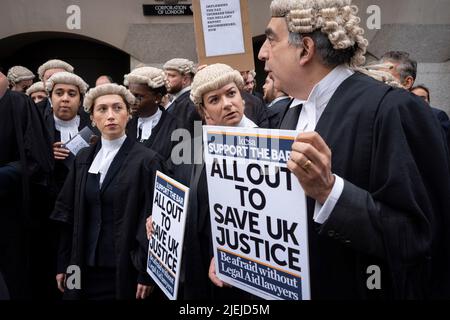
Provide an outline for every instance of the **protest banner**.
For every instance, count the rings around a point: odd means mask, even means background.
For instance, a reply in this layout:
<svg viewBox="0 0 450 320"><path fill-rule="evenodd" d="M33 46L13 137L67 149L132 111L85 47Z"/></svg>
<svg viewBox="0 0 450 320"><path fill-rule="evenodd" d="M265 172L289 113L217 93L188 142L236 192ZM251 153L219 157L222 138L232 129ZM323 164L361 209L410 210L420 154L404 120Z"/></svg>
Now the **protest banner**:
<svg viewBox="0 0 450 320"><path fill-rule="evenodd" d="M208 188L215 264L218 277L225 282L265 299L306 300L310 298L306 197L297 179L287 167L292 145L297 135L296 131L209 126L203 126L204 151Z"/></svg>
<svg viewBox="0 0 450 320"><path fill-rule="evenodd" d="M170 300L176 300L177 296L182 255L187 206L190 189L160 172L156 172L152 216L153 234L149 242L148 258L147 263L147 271Z"/></svg>
<svg viewBox="0 0 450 320"><path fill-rule="evenodd" d="M193 0L194 24L198 59L199 65L207 64L222 63L228 64L235 69L241 71L246 71L255 69L254 63L252 39L249 20L248 5L247 0Z"/></svg>

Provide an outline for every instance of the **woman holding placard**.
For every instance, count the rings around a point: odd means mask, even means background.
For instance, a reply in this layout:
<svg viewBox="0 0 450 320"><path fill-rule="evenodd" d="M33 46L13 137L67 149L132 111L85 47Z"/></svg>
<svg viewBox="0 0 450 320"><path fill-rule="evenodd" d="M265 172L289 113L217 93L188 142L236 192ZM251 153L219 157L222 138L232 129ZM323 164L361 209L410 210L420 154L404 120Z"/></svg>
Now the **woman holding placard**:
<svg viewBox="0 0 450 320"><path fill-rule="evenodd" d="M190 191L183 252L181 284L179 294L180 299L212 299L221 298L232 295L236 299L245 292L234 289L217 290L212 283L219 287L227 286L215 276L212 250L210 216L208 198L208 191L204 164L195 164L185 164L175 167L175 179L191 187ZM248 119L244 114L245 102L242 98L241 94L244 84L241 74L226 64L214 64L205 67L198 71L193 80L190 98L194 103L205 124L209 125L243 127L257 127L255 123ZM148 219L146 224L148 237L151 233L151 219ZM196 157L202 154L202 149L191 152Z"/></svg>

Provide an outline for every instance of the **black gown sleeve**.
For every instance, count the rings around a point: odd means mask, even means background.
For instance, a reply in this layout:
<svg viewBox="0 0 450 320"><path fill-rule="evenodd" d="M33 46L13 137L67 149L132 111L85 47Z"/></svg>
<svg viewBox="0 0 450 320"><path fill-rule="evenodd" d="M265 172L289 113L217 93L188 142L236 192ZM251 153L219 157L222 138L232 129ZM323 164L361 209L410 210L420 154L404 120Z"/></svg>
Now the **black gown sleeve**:
<svg viewBox="0 0 450 320"><path fill-rule="evenodd" d="M383 100L374 124L374 137L369 190L364 190L345 180L343 192L327 221L322 225L320 233L325 235L332 231L340 234L348 246L356 250L385 260L389 266L399 297L405 298L421 296L431 274L440 274L439 279L449 289L448 275L449 265L448 218L450 211L450 162L440 130L436 125L430 111L425 108L418 108L414 101L398 91L391 91Z"/></svg>

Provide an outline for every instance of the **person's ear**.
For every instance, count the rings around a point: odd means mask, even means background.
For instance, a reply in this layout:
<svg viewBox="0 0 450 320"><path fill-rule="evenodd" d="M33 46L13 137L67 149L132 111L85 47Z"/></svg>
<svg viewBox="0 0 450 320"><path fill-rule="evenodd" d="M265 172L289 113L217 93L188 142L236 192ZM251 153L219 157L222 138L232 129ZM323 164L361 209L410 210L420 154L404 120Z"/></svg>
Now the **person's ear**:
<svg viewBox="0 0 450 320"><path fill-rule="evenodd" d="M182 76L182 82L183 86L188 86L190 83L190 79L189 75L185 74L183 75Z"/></svg>
<svg viewBox="0 0 450 320"><path fill-rule="evenodd" d="M414 78L411 76L407 76L404 81L403 86L406 88L404 89L410 90L413 86L414 82Z"/></svg>
<svg viewBox="0 0 450 320"><path fill-rule="evenodd" d="M302 48L300 48L301 52L300 53L300 64L303 65L307 63L313 59L316 50L314 40L310 37L306 36L302 38Z"/></svg>
<svg viewBox="0 0 450 320"><path fill-rule="evenodd" d="M162 100L162 96L163 97L161 93L157 93L156 95L155 93L155 102L157 105L161 104Z"/></svg>

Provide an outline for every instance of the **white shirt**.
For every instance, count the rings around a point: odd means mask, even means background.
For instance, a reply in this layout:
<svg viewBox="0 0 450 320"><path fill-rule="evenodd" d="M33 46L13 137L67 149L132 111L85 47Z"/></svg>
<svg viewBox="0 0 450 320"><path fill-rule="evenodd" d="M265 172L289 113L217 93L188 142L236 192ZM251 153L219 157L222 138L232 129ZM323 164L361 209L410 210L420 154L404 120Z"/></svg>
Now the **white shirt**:
<svg viewBox="0 0 450 320"><path fill-rule="evenodd" d="M281 96L275 99L267 105L267 108L270 108L271 107L279 101L282 100L290 98L289 96Z"/></svg>
<svg viewBox="0 0 450 320"><path fill-rule="evenodd" d="M125 135L115 140L107 140L102 137L101 140L102 144L101 148L95 157L90 167L88 172L92 174L100 174L99 185L101 189L102 184L111 164L126 138L127 136Z"/></svg>
<svg viewBox="0 0 450 320"><path fill-rule="evenodd" d="M292 107L303 103L303 106L298 121L296 129L299 132L309 132L314 131L316 126L328 103L339 86L354 73L352 70L344 66L338 66L331 71L330 73L314 86L307 100L303 101L298 99L294 100L290 107ZM344 180L335 174L335 182L331 191L327 199L323 205L319 204L316 200L313 218L316 223L322 224L327 220L341 195L344 187Z"/></svg>
<svg viewBox="0 0 450 320"><path fill-rule="evenodd" d="M240 122L237 126L238 127L256 128L258 127L254 122L249 119L248 119L244 114Z"/></svg>
<svg viewBox="0 0 450 320"><path fill-rule="evenodd" d="M141 137L141 141L148 140L150 137L152 133L152 129L158 124L160 120L162 115L162 111L158 108L156 112L152 116L148 117L139 117L138 120L136 137L138 138L139 136L139 129L143 130L142 131Z"/></svg>
<svg viewBox="0 0 450 320"><path fill-rule="evenodd" d="M76 135L77 135L79 131L78 129L80 122L80 116L77 115L77 116L70 120L66 121L60 119L53 115L55 123L55 129L59 131L61 136L61 142L66 143Z"/></svg>

